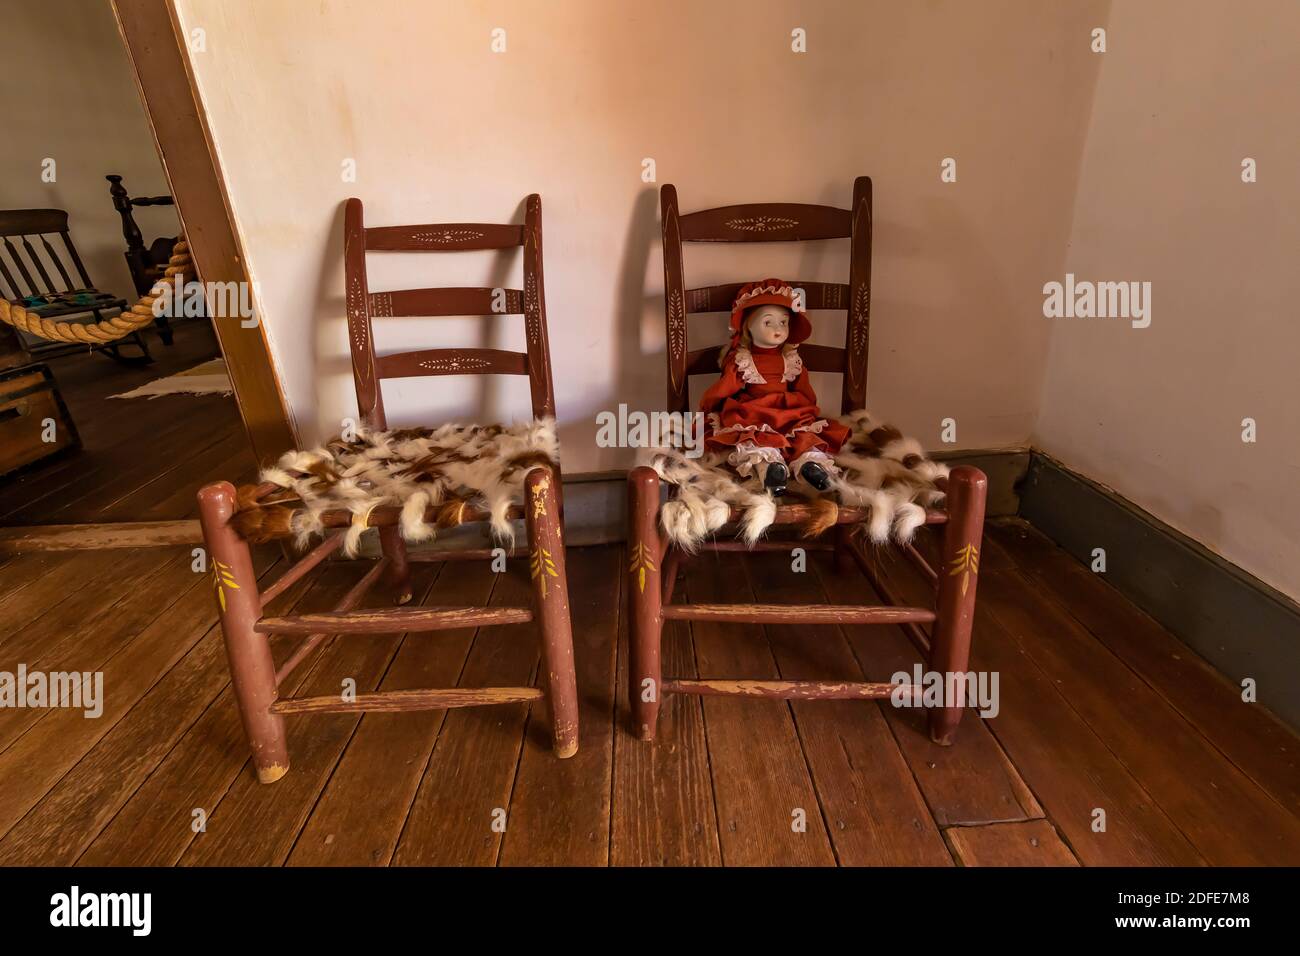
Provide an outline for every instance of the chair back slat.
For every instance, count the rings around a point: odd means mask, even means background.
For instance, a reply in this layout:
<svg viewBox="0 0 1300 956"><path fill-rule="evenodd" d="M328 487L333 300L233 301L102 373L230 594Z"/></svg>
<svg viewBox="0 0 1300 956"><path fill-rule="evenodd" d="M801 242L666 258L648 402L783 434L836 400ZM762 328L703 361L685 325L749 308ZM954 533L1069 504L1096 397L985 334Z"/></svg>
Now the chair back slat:
<svg viewBox="0 0 1300 956"><path fill-rule="evenodd" d="M727 242L807 241L850 237L850 213L840 208L818 205L783 203L760 203L711 208L680 216L681 237L684 241Z"/></svg>
<svg viewBox="0 0 1300 956"><path fill-rule="evenodd" d="M692 314L730 312L735 296L745 283L730 283L691 289L686 290L687 313ZM849 285L845 283L806 282L799 280L789 280L792 286L803 291L806 309L824 309L833 310L846 309L849 298Z"/></svg>
<svg viewBox="0 0 1300 956"><path fill-rule="evenodd" d="M40 291L33 280L31 275L18 253L9 236L5 236L0 239L22 278L26 286L26 291L19 291L17 296L30 295L39 295Z"/></svg>
<svg viewBox="0 0 1300 956"><path fill-rule="evenodd" d="M472 288L466 287L399 290L369 294L369 309L372 317L430 317L453 316L485 316L493 314L520 314L524 312L522 290L512 289Z"/></svg>
<svg viewBox="0 0 1300 956"><path fill-rule="evenodd" d="M554 416L555 409L546 320L542 264L541 198L535 194L527 197L524 225L463 223L365 228L362 201L351 198L346 204L344 255L349 345L360 414L372 427L387 428L380 383L383 378L477 374L528 375L534 416ZM523 247L524 290L463 287L413 289L371 293L368 288L366 251L410 251L433 252L497 249ZM521 314L525 316L526 352L485 349L437 348L377 356L372 318L419 316Z"/></svg>
<svg viewBox="0 0 1300 956"><path fill-rule="evenodd" d="M24 235L21 239L24 250L40 277L43 285L39 292L52 294L61 291L68 291L55 289L40 257L28 237Z"/></svg>
<svg viewBox="0 0 1300 956"><path fill-rule="evenodd" d="M728 312L742 283L686 288L682 242L800 241L849 238L850 242L849 283L791 282L804 291L806 309L844 309L847 315L844 348L803 343L799 350L808 371L842 374L841 413L864 408L869 334L872 203L871 179L866 176L855 179L851 209L815 205L775 203L733 205L680 214L675 186L665 183L660 194L668 375L667 410L689 412L689 380L692 375L717 373L721 347L689 350L688 314Z"/></svg>
<svg viewBox="0 0 1300 956"><path fill-rule="evenodd" d="M62 291L72 290L73 286L73 282L60 257L50 242L45 234L41 234L40 238L48 257L57 268L64 284Z"/></svg>
<svg viewBox="0 0 1300 956"><path fill-rule="evenodd" d="M473 223L447 223L369 228L365 230L365 246L368 251L461 251L488 250L514 247L522 244L522 227L517 225Z"/></svg>
<svg viewBox="0 0 1300 956"><path fill-rule="evenodd" d="M496 349L442 348L398 353L377 358L376 366L380 379L388 378L478 374L529 375L526 353Z"/></svg>
<svg viewBox="0 0 1300 956"><path fill-rule="evenodd" d="M93 283L71 239L69 231L65 229L59 232L66 250L78 273L85 288L95 288Z"/></svg>
<svg viewBox="0 0 1300 956"><path fill-rule="evenodd" d="M7 265L4 256L0 254L0 279L3 279L3 289L0 289L0 293L6 299L15 299L20 298L22 294L19 290L19 287Z"/></svg>

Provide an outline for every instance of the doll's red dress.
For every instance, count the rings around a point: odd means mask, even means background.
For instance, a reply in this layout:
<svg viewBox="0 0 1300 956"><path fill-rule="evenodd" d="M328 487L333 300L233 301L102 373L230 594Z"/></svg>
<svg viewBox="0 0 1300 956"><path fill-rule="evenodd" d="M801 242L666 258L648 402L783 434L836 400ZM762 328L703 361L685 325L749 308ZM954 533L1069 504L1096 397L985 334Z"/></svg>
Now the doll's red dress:
<svg viewBox="0 0 1300 956"><path fill-rule="evenodd" d="M796 348L733 348L724 359L721 378L705 392L700 405L706 416L706 448L729 453L729 461L741 475L748 475L757 461L785 462L796 475L807 460L827 466L849 435L849 429L840 422L824 419Z"/></svg>

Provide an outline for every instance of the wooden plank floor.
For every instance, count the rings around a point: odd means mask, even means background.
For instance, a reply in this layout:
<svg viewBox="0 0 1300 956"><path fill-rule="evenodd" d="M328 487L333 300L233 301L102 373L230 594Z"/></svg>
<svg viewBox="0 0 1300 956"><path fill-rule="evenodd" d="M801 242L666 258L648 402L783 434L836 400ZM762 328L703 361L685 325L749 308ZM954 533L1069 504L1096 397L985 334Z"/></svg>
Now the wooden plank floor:
<svg viewBox="0 0 1300 956"><path fill-rule="evenodd" d="M623 551L618 545L570 550L570 571L582 723L581 751L568 762L551 758L543 708L522 704L418 714L319 715L288 717L292 770L272 787L255 783L233 702L207 580L189 570L187 550L21 554L0 565L0 669L102 670L106 700L98 719L67 710L0 710L0 865L846 865L1010 866L1296 864L1300 859L1300 740L1104 583L1020 521L989 528L979 589L974 666L999 672L1000 713L988 721L969 713L952 748L929 743L922 714L875 703L668 698L657 744L641 744L627 733ZM298 693L331 694L350 678L360 690L531 683L538 679L537 635L531 625L432 634L374 635L328 640L290 679ZM766 627L674 622L665 639L666 675L886 680L918 659L902 632L892 627ZM678 586L694 600L826 602L873 600L857 573L837 573L824 553L812 552L807 570L797 574L782 554L698 558ZM517 561L502 575L477 562L418 565L417 599L427 606L526 601L526 572ZM362 573L352 562L333 562L277 599L276 611L324 609ZM906 596L928 588L909 564L885 557L884 574ZM263 575L279 574L276 553L258 555ZM276 637L272 645L281 660L293 641Z"/></svg>
<svg viewBox="0 0 1300 956"><path fill-rule="evenodd" d="M176 324L174 346L164 346L153 331L145 331L156 362L143 368L125 367L104 355L80 352L47 359L83 443L81 450L62 455L0 480L0 526L184 519L197 516L194 492L202 483L217 478L248 480L256 469L233 396L177 395L126 400L108 398L154 380L192 368L220 354L210 325L198 321Z"/></svg>

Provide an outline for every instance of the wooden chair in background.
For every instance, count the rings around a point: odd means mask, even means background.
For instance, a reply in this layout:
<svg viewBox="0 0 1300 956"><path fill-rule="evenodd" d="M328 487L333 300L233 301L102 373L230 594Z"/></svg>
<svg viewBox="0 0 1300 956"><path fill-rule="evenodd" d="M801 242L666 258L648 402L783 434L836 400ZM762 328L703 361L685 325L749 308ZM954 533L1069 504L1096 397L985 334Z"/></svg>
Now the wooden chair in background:
<svg viewBox="0 0 1300 956"><path fill-rule="evenodd" d="M899 690L894 684L830 681L664 678L661 673L660 648L664 620L784 624L900 624L935 672L947 674L967 671L987 481L976 467L957 466L946 480L946 508L927 512L927 524L945 524L940 568L931 568L914 546L902 549L936 585L935 608L902 606L893 596L853 528L869 518L868 508L840 507L833 549L858 565L887 606L708 605L672 602L677 573L688 556L668 543L660 522L660 480L653 468L638 467L629 474L629 528L630 696L635 731L642 740L653 740L663 694L725 695L789 700L886 699ZM850 239L849 284L791 281L805 292L807 309L846 309L846 340L843 348L804 344L799 350L808 371L842 374L841 410L845 414L865 407L870 295L872 192L868 176L855 180L851 208L782 203L736 205L680 214L675 186L666 183L661 190L668 374L667 411L689 413L689 377L718 372L719 345L690 350L688 328L691 314L728 312L741 283L686 288L682 246L683 242L760 242ZM939 743L951 744L964 708L949 701L929 714L930 736ZM774 528L797 526L807 517L808 505L779 505ZM723 538L726 528L702 550L735 551L744 545ZM760 541L760 550L790 550L791 541Z"/></svg>
<svg viewBox="0 0 1300 956"><path fill-rule="evenodd" d="M58 209L0 210L0 294L42 318L70 321L80 317L96 322L111 318L127 308L127 300L96 289L70 236L67 211ZM137 330L118 341L90 347L126 364L141 365L153 362L146 342ZM34 356L85 347L63 344L41 344L23 341ZM139 348L140 355L125 355L120 348L121 344L129 341Z"/></svg>
<svg viewBox="0 0 1300 956"><path fill-rule="evenodd" d="M133 211L134 207L173 206L175 200L169 195L150 197L131 197L122 184L122 175L110 174L105 177L110 183L110 194L115 209L122 219L123 236L127 246L125 256L137 297L148 294L157 280L163 277L179 237L158 237L146 247L142 233L134 219ZM157 316L154 322L164 345L173 345L173 333L167 316Z"/></svg>
<svg viewBox="0 0 1300 956"><path fill-rule="evenodd" d="M578 710L563 537L559 470L534 466L524 478L524 504L512 507L510 516L526 520L530 557L544 556L549 572L532 575L533 607L396 608L358 610L371 586L384 574L409 599L411 559L398 529L400 506L374 508L363 520L378 529L383 555L332 612L266 619L261 612L270 600L310 572L342 544L342 532L334 533L259 595L249 546L229 524L236 505L236 490L228 481L208 485L199 492L202 528L215 572L221 619L237 700L260 781L270 784L289 769L283 718L284 714L427 710L547 699L550 706L555 754L570 757L578 747ZM345 219L345 275L349 341L358 405L365 424L379 430L387 427L380 385L382 378L475 374L528 375L534 417L554 417L555 407L545 310L540 196L530 195L523 225L460 223L365 228L361 200L349 199ZM408 690L363 694L348 702L338 696L279 699L278 686L328 635L415 632L535 621L540 626L545 688L507 687ZM505 313L524 315L526 352L485 349L439 348L377 356L371 317L489 315L499 311L491 288L433 288L370 293L367 280L366 252L438 252L517 248L524 248L524 290L504 289ZM300 645L277 670L266 636L278 633L305 635ZM326 527L351 527L356 516L345 510L324 514ZM442 551L439 559L488 558L483 551ZM480 510L466 515L470 523L484 523L490 515ZM276 486L263 486L257 492L268 495Z"/></svg>

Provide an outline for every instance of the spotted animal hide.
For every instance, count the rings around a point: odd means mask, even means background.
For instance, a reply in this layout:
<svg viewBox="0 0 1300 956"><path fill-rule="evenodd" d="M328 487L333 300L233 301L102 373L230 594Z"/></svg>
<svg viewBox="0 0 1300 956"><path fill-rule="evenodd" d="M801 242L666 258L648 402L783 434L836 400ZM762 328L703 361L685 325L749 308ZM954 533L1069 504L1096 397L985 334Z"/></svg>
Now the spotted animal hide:
<svg viewBox="0 0 1300 956"><path fill-rule="evenodd" d="M935 481L948 475L949 467L926 458L920 444L862 409L840 419L852 432L834 462L831 490L821 495L797 477L791 481L786 494L815 506L801 531L812 538L836 523L839 506L865 507L871 511L865 529L872 542L909 541L917 528L924 524L926 508L940 503L944 496ZM735 534L750 545L758 541L775 520L777 501L764 489L758 474L743 478L727 465L725 455L707 452L697 460L686 457L679 449L659 449L648 462L664 481L676 486L676 495L662 507L661 521L672 544L693 552L702 541L727 525L733 506L741 510Z"/></svg>
<svg viewBox="0 0 1300 956"><path fill-rule="evenodd" d="M365 528L364 518L381 505L401 507L399 527L403 538L411 543L433 539L438 528L455 526L469 506L489 511L492 536L507 545L513 545L514 530L509 517L510 506L522 503L524 476L536 465L558 465L558 443L553 418L507 426L447 425L434 429L415 428L375 431L359 428L351 439L337 438L316 449L287 452L275 466L262 471L260 479L281 489L256 501L252 485L239 489L239 506L231 523L248 541L263 541L291 535L301 547L325 530L320 518L325 511L346 510L355 517L343 541L344 554L355 555Z"/></svg>

